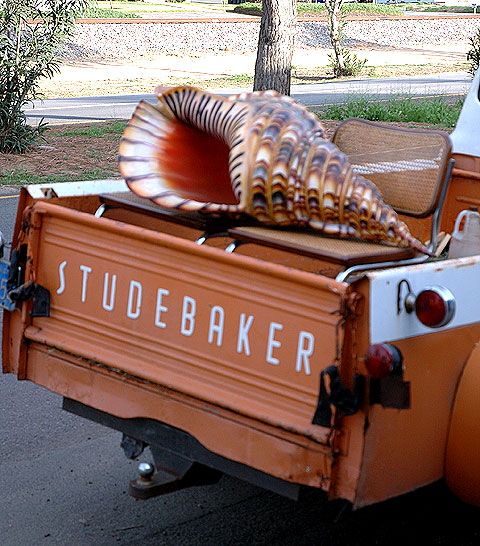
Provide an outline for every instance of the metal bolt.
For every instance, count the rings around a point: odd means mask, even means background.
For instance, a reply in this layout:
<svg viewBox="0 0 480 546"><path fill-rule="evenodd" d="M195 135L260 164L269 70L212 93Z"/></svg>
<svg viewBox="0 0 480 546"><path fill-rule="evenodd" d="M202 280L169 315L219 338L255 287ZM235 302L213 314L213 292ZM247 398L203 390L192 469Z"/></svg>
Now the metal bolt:
<svg viewBox="0 0 480 546"><path fill-rule="evenodd" d="M149 481L152 477L154 473L155 469L154 465L150 463L146 462L141 462L138 466L138 472L142 480Z"/></svg>
<svg viewBox="0 0 480 546"><path fill-rule="evenodd" d="M408 314L412 313L415 309L416 296L413 292L409 292L405 298L404 302L404 306L406 311Z"/></svg>

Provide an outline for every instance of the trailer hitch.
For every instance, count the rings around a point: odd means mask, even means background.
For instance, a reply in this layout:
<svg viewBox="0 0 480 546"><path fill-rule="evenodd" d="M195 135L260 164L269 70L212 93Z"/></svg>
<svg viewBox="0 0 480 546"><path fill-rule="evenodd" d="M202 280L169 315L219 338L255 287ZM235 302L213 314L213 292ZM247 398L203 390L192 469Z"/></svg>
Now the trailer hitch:
<svg viewBox="0 0 480 546"><path fill-rule="evenodd" d="M136 499L145 500L157 496L166 494L195 486L210 485L217 483L222 475L221 472L196 462L190 461L180 474L171 470L159 469L156 472L154 464L142 462L138 465L139 478L130 481L129 488L129 494Z"/></svg>
<svg viewBox="0 0 480 546"><path fill-rule="evenodd" d="M320 375L320 384L318 404L311 423L326 427L332 427L332 406L336 407L336 413L339 417L353 415L358 411L362 402L365 382L365 376L356 374L354 377L354 388L353 392L342 384L337 366L331 365L323 370Z"/></svg>

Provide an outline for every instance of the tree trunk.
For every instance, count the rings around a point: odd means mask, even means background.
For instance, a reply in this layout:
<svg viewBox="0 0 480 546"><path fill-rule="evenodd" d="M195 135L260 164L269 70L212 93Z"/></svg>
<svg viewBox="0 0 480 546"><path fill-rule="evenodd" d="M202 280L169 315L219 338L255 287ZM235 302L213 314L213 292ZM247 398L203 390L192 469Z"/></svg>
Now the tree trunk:
<svg viewBox="0 0 480 546"><path fill-rule="evenodd" d="M294 46L294 39L296 28L297 6L296 0L263 0L263 11L260 28L257 55L255 69L254 90L268 90L272 89L286 95L290 95L291 68Z"/></svg>

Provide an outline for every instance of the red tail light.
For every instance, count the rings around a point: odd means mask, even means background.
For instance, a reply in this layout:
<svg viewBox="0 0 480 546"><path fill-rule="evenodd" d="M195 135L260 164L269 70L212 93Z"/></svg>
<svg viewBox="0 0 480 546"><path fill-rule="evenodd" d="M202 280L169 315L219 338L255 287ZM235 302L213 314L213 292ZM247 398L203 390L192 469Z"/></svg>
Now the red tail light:
<svg viewBox="0 0 480 546"><path fill-rule="evenodd" d="M395 346L387 344L374 344L369 346L365 354L365 364L368 372L371 377L377 379L381 379L393 374L401 374L403 358L400 352Z"/></svg>
<svg viewBox="0 0 480 546"><path fill-rule="evenodd" d="M455 300L453 294L446 288L438 286L433 286L425 289L417 295L415 303L415 313L420 322L426 326L432 328L438 328L446 325L451 321L455 313Z"/></svg>

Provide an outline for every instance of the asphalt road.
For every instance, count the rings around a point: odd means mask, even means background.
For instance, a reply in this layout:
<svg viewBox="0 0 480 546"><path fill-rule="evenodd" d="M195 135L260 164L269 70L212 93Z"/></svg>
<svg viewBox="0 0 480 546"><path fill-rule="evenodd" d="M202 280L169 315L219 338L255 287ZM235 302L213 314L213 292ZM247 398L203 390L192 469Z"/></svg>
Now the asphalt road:
<svg viewBox="0 0 480 546"><path fill-rule="evenodd" d="M316 84L298 85L292 87L292 96L307 106L318 106L345 102L352 95L364 94L375 100L383 100L396 96L420 97L441 95L462 96L467 92L471 82L471 77L465 73L450 73L418 77L353 80ZM43 101L35 101L33 105L25 110L29 123L36 124L42 119L51 124L80 123L96 122L114 119L129 119L135 107L140 100L155 102L153 95L134 94L136 95L120 95L58 99L51 99ZM237 88L212 90L221 94L234 94L242 90Z"/></svg>
<svg viewBox="0 0 480 546"><path fill-rule="evenodd" d="M409 495L352 513L340 502L328 503L324 496L311 494L298 503L229 477L222 478L218 484L173 493L147 501L136 501L127 495L128 481L136 475L136 464L126 459L120 447L120 434L63 411L60 397L30 383L17 381L16 376L0 374L0 545L7 546L61 545L66 546L249 546L379 546L406 545L471 546L480 544L479 510L464 505L451 496L441 482ZM16 199L11 193L0 197L0 229L9 241L14 218ZM141 460L150 460L148 454Z"/></svg>

